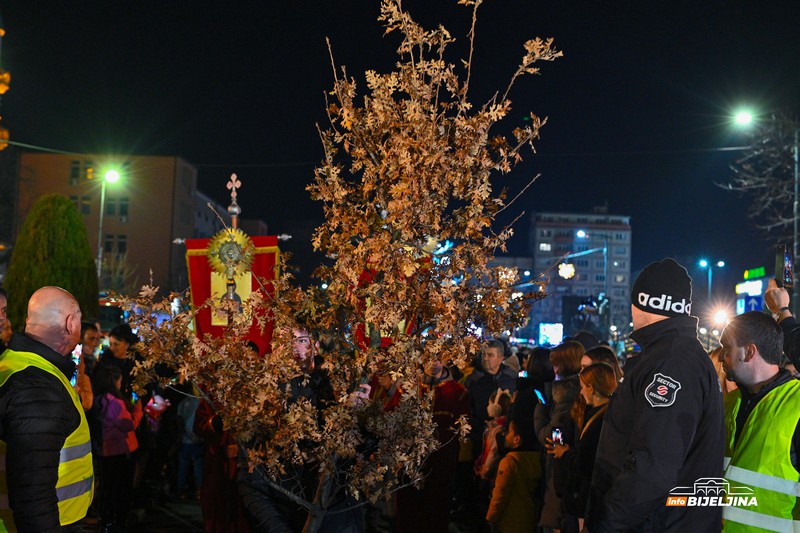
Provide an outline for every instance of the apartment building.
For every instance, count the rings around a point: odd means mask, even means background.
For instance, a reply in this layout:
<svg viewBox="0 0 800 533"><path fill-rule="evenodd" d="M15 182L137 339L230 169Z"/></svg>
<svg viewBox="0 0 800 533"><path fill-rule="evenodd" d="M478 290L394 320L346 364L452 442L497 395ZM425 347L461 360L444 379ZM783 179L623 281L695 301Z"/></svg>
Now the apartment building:
<svg viewBox="0 0 800 533"><path fill-rule="evenodd" d="M546 282L547 296L533 305L530 325L535 329L541 324L562 324L566 336L580 329L589 329L602 338L612 339L629 331L630 315L631 257L631 229L629 216L608 214L601 208L592 213L570 213L548 212L535 213L532 217L529 244L534 260L534 275Z"/></svg>

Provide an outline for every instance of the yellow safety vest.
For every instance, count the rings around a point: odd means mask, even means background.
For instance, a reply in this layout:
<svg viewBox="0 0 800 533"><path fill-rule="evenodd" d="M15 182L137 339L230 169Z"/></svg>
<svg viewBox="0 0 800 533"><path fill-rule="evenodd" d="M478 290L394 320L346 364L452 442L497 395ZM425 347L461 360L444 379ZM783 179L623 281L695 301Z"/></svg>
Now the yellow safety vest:
<svg viewBox="0 0 800 533"><path fill-rule="evenodd" d="M758 502L756 506L728 506L723 508L724 526L725 533L774 531L785 532L800 531L800 509L795 510L800 494L800 475L791 463L790 453L793 434L800 418L800 381L792 380L768 392L748 416L737 443L734 443L736 432L736 419L741 403L741 390L734 390L725 397L726 437L725 478L740 494L750 488Z"/></svg>
<svg viewBox="0 0 800 533"><path fill-rule="evenodd" d="M88 426L80 400L64 374L54 365L36 354L28 352L19 352L7 349L0 356L0 388L15 373L31 366L41 369L57 377L69 393L74 405L80 416L80 423L77 429L68 436L61 450L56 491L58 499L59 519L62 526L76 522L85 516L93 497L94 487L90 434ZM5 467L6 459L6 441L0 441L0 531L16 531L13 514L9 506Z"/></svg>

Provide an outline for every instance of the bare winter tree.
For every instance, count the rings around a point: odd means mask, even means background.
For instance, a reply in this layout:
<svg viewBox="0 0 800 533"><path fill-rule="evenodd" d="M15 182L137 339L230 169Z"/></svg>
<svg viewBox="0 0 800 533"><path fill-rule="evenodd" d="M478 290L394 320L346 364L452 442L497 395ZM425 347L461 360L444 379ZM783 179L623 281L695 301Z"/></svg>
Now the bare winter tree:
<svg viewBox="0 0 800 533"><path fill-rule="evenodd" d="M747 151L732 167L733 175L728 183L719 184L722 188L749 196L751 200L748 215L758 228L764 231L777 242L792 242L794 222L793 216L795 163L794 151L797 140L798 121L790 113L780 113L763 120L749 134L751 144Z"/></svg>

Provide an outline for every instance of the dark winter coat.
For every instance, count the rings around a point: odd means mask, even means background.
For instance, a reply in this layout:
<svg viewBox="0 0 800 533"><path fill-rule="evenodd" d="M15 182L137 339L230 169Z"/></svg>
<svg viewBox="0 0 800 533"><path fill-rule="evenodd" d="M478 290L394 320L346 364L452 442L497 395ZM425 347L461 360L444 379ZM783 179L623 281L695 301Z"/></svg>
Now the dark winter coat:
<svg viewBox="0 0 800 533"><path fill-rule="evenodd" d="M483 442L483 430L488 417L487 408L490 397L499 389L508 390L512 395L516 390L517 373L507 365L501 364L498 372L494 375L475 370L464 383L469 393L470 409L470 420L471 430L470 435L473 457L477 458L480 454Z"/></svg>
<svg viewBox="0 0 800 533"><path fill-rule="evenodd" d="M14 512L14 520L19 531L33 531L37 532L61 531L56 490L60 453L67 437L77 429L81 420L70 395L58 378L39 368L29 367L12 375L0 389L0 438L7 443L6 476L9 493L9 503ZM14 334L8 347L15 351L35 353L54 365L69 379L75 372L75 365L71 359L22 334Z"/></svg>
<svg viewBox="0 0 800 533"><path fill-rule="evenodd" d="M591 532L657 531L682 532L694 531L713 532L721 529L721 507L665 506L667 496L675 487L692 487L699 478L722 477L725 433L722 395L717 375L709 357L697 339L697 318L683 315L664 319L635 331L631 336L642 348L638 363L629 371L610 401L601 433L591 491L587 524Z"/></svg>

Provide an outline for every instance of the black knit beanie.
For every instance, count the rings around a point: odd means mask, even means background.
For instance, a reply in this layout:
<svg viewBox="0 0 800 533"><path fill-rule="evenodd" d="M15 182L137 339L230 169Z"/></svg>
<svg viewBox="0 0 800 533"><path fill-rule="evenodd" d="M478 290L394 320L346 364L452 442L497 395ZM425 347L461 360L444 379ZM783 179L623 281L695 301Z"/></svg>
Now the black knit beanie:
<svg viewBox="0 0 800 533"><path fill-rule="evenodd" d="M691 315L691 280L686 269L671 258L666 258L660 261L652 263L641 272L634 283L631 294L631 303L636 307L645 312L672 317L684 314Z"/></svg>

